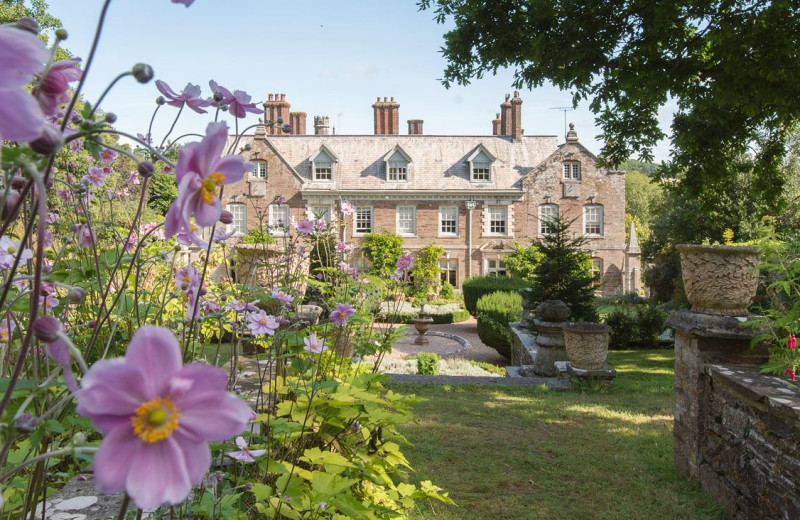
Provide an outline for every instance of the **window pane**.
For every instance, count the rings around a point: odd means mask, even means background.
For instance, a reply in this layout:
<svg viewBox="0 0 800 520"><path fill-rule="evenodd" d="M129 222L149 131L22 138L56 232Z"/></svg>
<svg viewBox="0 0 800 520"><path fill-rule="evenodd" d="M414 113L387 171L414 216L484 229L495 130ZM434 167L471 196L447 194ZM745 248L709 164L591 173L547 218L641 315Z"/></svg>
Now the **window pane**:
<svg viewBox="0 0 800 520"><path fill-rule="evenodd" d="M455 206L441 206L439 209L440 226L439 231L441 235L457 235L458 208Z"/></svg>
<svg viewBox="0 0 800 520"><path fill-rule="evenodd" d="M236 203L232 204L228 204L227 209L233 216L233 221L231 224L229 229L235 230L238 233L246 234L246 206L243 204Z"/></svg>
<svg viewBox="0 0 800 520"><path fill-rule="evenodd" d="M333 165L331 161L327 161L323 159L317 159L314 164L314 180L332 180L332 165Z"/></svg>
<svg viewBox="0 0 800 520"><path fill-rule="evenodd" d="M310 206L309 209L311 213L311 218L315 220L323 220L327 222L331 221L330 214L331 216L330 206Z"/></svg>
<svg viewBox="0 0 800 520"><path fill-rule="evenodd" d="M591 206L585 206L584 208L585 234L598 235L602 235L603 207L599 205L595 205Z"/></svg>
<svg viewBox="0 0 800 520"><path fill-rule="evenodd" d="M489 232L493 234L507 234L507 208L503 206L489 206Z"/></svg>
<svg viewBox="0 0 800 520"><path fill-rule="evenodd" d="M558 205L554 204L545 204L540 206L539 213L539 223L540 227L539 231L541 235L551 234L555 232L555 221L558 217Z"/></svg>
<svg viewBox="0 0 800 520"><path fill-rule="evenodd" d="M396 210L397 212L397 231L399 234L412 235L416 233L415 218L415 212L416 208L413 206L398 206Z"/></svg>
<svg viewBox="0 0 800 520"><path fill-rule="evenodd" d="M388 181L396 181L398 182L407 181L407 165L405 162L397 161L390 161L388 169Z"/></svg>
<svg viewBox="0 0 800 520"><path fill-rule="evenodd" d="M251 177L265 179L267 178L267 163L264 161L253 161L254 169Z"/></svg>
<svg viewBox="0 0 800 520"><path fill-rule="evenodd" d="M356 233L368 233L372 231L372 207L356 207L355 214L355 223L354 225Z"/></svg>
<svg viewBox="0 0 800 520"><path fill-rule="evenodd" d="M277 233L284 233L288 228L290 223L289 216L289 205L279 205L273 204L269 206L268 225L270 229L270 232Z"/></svg>

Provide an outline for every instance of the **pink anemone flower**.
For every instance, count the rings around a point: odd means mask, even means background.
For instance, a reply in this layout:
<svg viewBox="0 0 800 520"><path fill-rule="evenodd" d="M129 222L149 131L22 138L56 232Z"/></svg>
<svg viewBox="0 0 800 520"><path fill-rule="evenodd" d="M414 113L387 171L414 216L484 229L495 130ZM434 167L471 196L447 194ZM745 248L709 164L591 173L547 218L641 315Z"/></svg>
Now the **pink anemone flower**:
<svg viewBox="0 0 800 520"><path fill-rule="evenodd" d="M330 317L333 321L335 325L340 326L346 326L348 322L350 317L355 314L355 310L351 305L347 304L336 304L335 309L330 313Z"/></svg>
<svg viewBox="0 0 800 520"><path fill-rule="evenodd" d="M194 216L197 225L206 227L214 225L220 217L222 210L218 190L221 186L241 180L246 172L252 170L252 165L248 163L239 155L220 157L225 145L228 134L227 124L223 122L211 123L207 127L206 135L201 142L192 143L182 148L179 155L175 172L178 189L178 196L169 209L166 216L165 227L167 239L182 230L189 232L192 228L191 217Z"/></svg>
<svg viewBox="0 0 800 520"><path fill-rule="evenodd" d="M263 109L259 108L255 103L251 103L251 96L245 92L240 90L236 90L232 93L227 89L217 84L215 81L211 80L209 83L211 90L223 98L220 102L223 106L227 106L230 113L237 118L244 118L247 112L262 114Z"/></svg>
<svg viewBox="0 0 800 520"><path fill-rule="evenodd" d="M58 113L58 106L69 101L70 98L68 93L69 83L79 80L83 73L79 66L80 58L71 58L56 62L51 66L41 84L34 93L44 114L52 116Z"/></svg>
<svg viewBox="0 0 800 520"><path fill-rule="evenodd" d="M40 137L45 127L45 117L36 99L23 87L31 82L35 74L40 72L49 58L49 51L41 40L30 32L8 25L0 26L0 138L8 140L31 141Z"/></svg>
<svg viewBox="0 0 800 520"><path fill-rule="evenodd" d="M233 458L242 462L249 463L254 462L255 458L264 455L267 451L263 449L259 450L253 450L249 449L247 444L243 437L240 436L235 439L236 444L240 451L228 452L228 455Z"/></svg>
<svg viewBox="0 0 800 520"><path fill-rule="evenodd" d="M126 491L140 509L153 509L166 503L176 505L189 495L192 487L201 483L212 461L208 441L221 441L238 435L246 429L251 411L246 403L227 391L227 376L223 369L198 363L183 366L178 342L173 333L162 327L144 326L133 335L124 358L97 361L82 379L81 388L77 395L79 413L89 418L104 438L94 458L96 488L103 493Z"/></svg>
<svg viewBox="0 0 800 520"><path fill-rule="evenodd" d="M155 84L160 93L167 99L166 104L179 108L183 106L184 104L197 113L208 113L203 108L211 105L210 102L200 97L201 93L201 88L188 82L180 94L175 93L168 84L160 80L156 80Z"/></svg>

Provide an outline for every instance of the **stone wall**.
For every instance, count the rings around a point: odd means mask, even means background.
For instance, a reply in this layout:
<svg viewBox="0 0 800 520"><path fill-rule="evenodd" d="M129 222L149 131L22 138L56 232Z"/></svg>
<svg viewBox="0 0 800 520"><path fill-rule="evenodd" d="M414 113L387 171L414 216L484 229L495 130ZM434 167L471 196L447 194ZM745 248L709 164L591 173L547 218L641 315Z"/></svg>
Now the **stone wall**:
<svg viewBox="0 0 800 520"><path fill-rule="evenodd" d="M800 518L800 487L797 476L800 472L800 391L779 378L758 374L758 366L767 358L764 348L749 348L754 329L742 327L742 319L680 311L673 314L667 324L675 330L674 461L677 470L686 477L699 482L704 490L724 506L727 516L738 518Z"/></svg>

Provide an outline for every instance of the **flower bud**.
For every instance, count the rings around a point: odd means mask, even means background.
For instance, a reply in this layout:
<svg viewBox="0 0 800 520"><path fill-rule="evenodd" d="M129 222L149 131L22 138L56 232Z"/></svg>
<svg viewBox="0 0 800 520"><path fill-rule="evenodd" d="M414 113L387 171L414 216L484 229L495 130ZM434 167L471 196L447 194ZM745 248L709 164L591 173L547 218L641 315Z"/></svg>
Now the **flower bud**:
<svg viewBox="0 0 800 520"><path fill-rule="evenodd" d="M182 249L182 248L181 244L176 244L174 247L174 251L176 252L180 252Z"/></svg>
<svg viewBox="0 0 800 520"><path fill-rule="evenodd" d="M145 161L137 163L137 170L140 175L145 178L152 176L155 171L155 165L150 161Z"/></svg>
<svg viewBox="0 0 800 520"><path fill-rule="evenodd" d="M153 69L150 65L142 63L137 63L132 69L132 73L135 79L140 83L145 84L152 80L154 73Z"/></svg>
<svg viewBox="0 0 800 520"><path fill-rule="evenodd" d="M11 219L16 218L20 211L21 207L16 205L20 199L20 195L18 191L12 189L7 192L5 198L5 204L2 210L1 215L3 219Z"/></svg>
<svg viewBox="0 0 800 520"><path fill-rule="evenodd" d="M36 152L42 155L50 155L56 152L63 144L63 136L59 129L52 125L47 124L44 128L42 135L37 139L31 142L30 143L30 147Z"/></svg>
<svg viewBox="0 0 800 520"><path fill-rule="evenodd" d="M291 133L292 131L292 126L289 124L284 124L281 128L282 132L287 133Z"/></svg>
<svg viewBox="0 0 800 520"><path fill-rule="evenodd" d="M248 491L252 489L253 488L253 484L250 482L246 482L244 486L244 489Z"/></svg>
<svg viewBox="0 0 800 520"><path fill-rule="evenodd" d="M17 431L21 433L26 434L31 432L38 426L39 422L38 418L29 413L25 412L15 419L13 423L14 427Z"/></svg>
<svg viewBox="0 0 800 520"><path fill-rule="evenodd" d="M72 437L72 441L74 445L79 446L85 444L87 440L87 435L83 432L78 432Z"/></svg>
<svg viewBox="0 0 800 520"><path fill-rule="evenodd" d="M213 99L214 101L218 103L222 101L223 99L223 94L220 92L214 92Z"/></svg>
<svg viewBox="0 0 800 520"><path fill-rule="evenodd" d="M40 27L39 23L35 20L29 17L22 17L15 23L15 27L22 30L25 30L37 35L40 31Z"/></svg>
<svg viewBox="0 0 800 520"><path fill-rule="evenodd" d="M74 303L78 303L82 302L85 298L85 290L81 287L77 286L73 286L68 290L67 297L70 301Z"/></svg>
<svg viewBox="0 0 800 520"><path fill-rule="evenodd" d="M166 102L165 98L162 96L158 96L156 99L156 104L159 105L164 105Z"/></svg>
<svg viewBox="0 0 800 520"><path fill-rule="evenodd" d="M282 125L284 121L285 120L281 117L278 117L275 122L275 124L280 125Z"/></svg>
<svg viewBox="0 0 800 520"><path fill-rule="evenodd" d="M109 124L114 124L117 120L117 115L111 112L109 112L105 114L104 118L105 122Z"/></svg>
<svg viewBox="0 0 800 520"><path fill-rule="evenodd" d="M97 325L97 320L93 319L86 323L89 328L95 328Z"/></svg>
<svg viewBox="0 0 800 520"><path fill-rule="evenodd" d="M224 210L223 210L220 215L219 221L224 224L228 225L232 223L233 221L233 215L230 211Z"/></svg>
<svg viewBox="0 0 800 520"><path fill-rule="evenodd" d="M46 343L51 343L58 339L58 333L63 330L62 324L55 318L51 316L42 316L33 321L33 333L36 338Z"/></svg>
<svg viewBox="0 0 800 520"><path fill-rule="evenodd" d="M81 124L84 120L83 119L80 115L76 114L70 118L70 120L73 124L77 125Z"/></svg>
<svg viewBox="0 0 800 520"><path fill-rule="evenodd" d="M19 190L24 188L28 182L26 178L18 175L14 175L11 180L11 187L15 190Z"/></svg>
<svg viewBox="0 0 800 520"><path fill-rule="evenodd" d="M68 36L68 32L64 29L60 28L55 31L55 35L58 40L62 41L67 40Z"/></svg>

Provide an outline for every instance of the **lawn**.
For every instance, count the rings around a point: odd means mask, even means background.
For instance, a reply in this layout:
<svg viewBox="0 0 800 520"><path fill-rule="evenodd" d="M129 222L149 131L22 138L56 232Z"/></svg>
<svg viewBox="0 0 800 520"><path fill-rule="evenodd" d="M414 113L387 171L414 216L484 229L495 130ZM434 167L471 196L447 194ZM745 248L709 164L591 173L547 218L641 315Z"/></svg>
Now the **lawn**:
<svg viewBox="0 0 800 520"><path fill-rule="evenodd" d="M414 445L403 449L421 480L429 479L448 491L459 507L446 506L438 503L424 505L412 518L504 520L547 518L606 518L610 519L663 518L720 518L722 512L700 489L677 476L672 464L672 403L674 358L672 350L610 351L609 360L619 373L613 387L556 392L538 388L414 385L392 385L393 389L427 398L415 408L418 423L405 426L402 431Z"/></svg>

